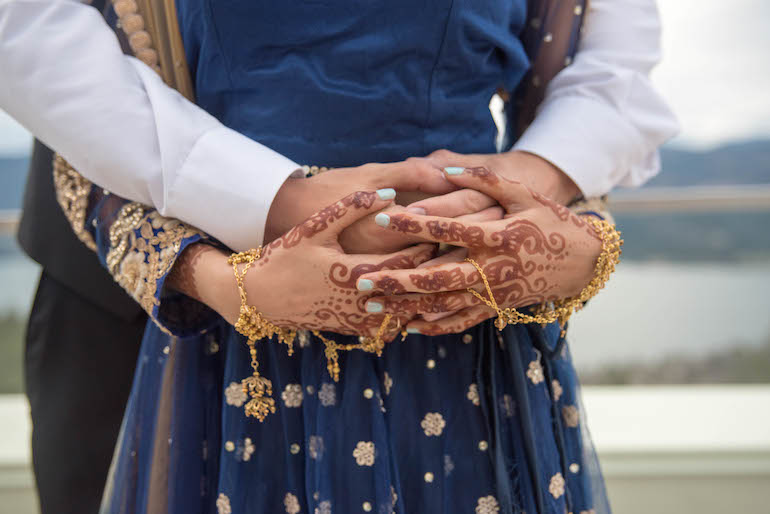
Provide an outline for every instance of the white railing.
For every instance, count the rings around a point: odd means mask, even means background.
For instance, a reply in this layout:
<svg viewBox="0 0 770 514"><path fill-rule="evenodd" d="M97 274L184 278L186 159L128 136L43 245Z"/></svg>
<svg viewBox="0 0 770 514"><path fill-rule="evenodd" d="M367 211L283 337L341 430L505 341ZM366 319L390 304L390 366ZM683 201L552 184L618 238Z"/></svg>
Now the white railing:
<svg viewBox="0 0 770 514"><path fill-rule="evenodd" d="M647 188L635 190L621 190L610 195L610 210L615 213L652 212L713 212L736 211L770 210L770 184L758 184L760 185L679 187L671 188ZM20 215L19 210L0 210L0 235L14 233L17 227Z"/></svg>
<svg viewBox="0 0 770 514"><path fill-rule="evenodd" d="M585 387L583 393L588 422L600 459L615 512L619 514L710 514L767 512L766 493L770 475L770 385L748 386L633 386ZM15 508L1 511L22 514L33 514L35 507L34 484L30 469L30 426L26 399L20 395L0 396L0 505Z"/></svg>

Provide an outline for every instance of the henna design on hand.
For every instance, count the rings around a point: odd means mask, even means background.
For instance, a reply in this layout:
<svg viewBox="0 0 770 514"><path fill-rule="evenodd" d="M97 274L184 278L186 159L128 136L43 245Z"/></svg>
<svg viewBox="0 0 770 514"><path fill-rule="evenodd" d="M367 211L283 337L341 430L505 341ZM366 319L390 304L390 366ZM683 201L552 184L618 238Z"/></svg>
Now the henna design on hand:
<svg viewBox="0 0 770 514"><path fill-rule="evenodd" d="M466 277L461 268L458 267L450 271L440 270L428 274L422 273L418 273L410 275L410 279L413 285L425 291L460 290L468 287L476 281L478 274L472 274ZM387 278L377 282L378 288L380 283ZM429 268L424 271L429 272Z"/></svg>
<svg viewBox="0 0 770 514"><path fill-rule="evenodd" d="M457 243L461 242L468 247L479 247L484 245L484 232L482 228L475 226L467 227L461 223L455 222L431 221L426 223L427 230L433 237L447 243Z"/></svg>
<svg viewBox="0 0 770 514"><path fill-rule="evenodd" d="M369 209L378 198L375 192L366 192L360 191L346 197L342 200L324 208L311 216L302 223L294 227L288 232L268 245L268 251L278 247L289 248L296 246L305 238L311 238L329 228L329 225L344 216L351 207L357 209Z"/></svg>
<svg viewBox="0 0 770 514"><path fill-rule="evenodd" d="M401 255L395 256L376 264L360 264L354 267L348 272L348 267L343 263L339 261L332 263L329 274L329 277L334 284L343 288L356 289L356 282L361 275L381 270L404 269L416 268L420 264L432 258L435 251L435 247L428 247L421 253L413 256Z"/></svg>

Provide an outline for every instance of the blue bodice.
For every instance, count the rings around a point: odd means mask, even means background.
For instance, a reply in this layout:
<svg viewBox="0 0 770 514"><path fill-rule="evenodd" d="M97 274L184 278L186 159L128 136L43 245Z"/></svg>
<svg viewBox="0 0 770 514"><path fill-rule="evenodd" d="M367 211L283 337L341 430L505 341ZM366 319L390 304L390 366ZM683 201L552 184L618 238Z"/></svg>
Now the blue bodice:
<svg viewBox="0 0 770 514"><path fill-rule="evenodd" d="M526 1L414 0L369 1L337 0L314 0L281 2L249 0L181 0L177 2L184 45L193 76L198 104L227 125L300 163L334 166L395 161L445 148L462 153L495 153L496 128L487 105L498 86L513 90L528 68L528 59L517 36L526 20Z"/></svg>

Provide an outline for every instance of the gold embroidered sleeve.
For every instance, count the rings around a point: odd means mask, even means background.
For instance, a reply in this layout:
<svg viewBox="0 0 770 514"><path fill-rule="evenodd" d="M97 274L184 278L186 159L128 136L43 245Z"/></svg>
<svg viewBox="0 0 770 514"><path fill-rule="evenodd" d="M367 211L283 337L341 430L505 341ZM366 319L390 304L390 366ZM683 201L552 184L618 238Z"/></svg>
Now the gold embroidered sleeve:
<svg viewBox="0 0 770 514"><path fill-rule="evenodd" d="M105 191L82 176L60 156L56 154L54 164L54 182L57 199L78 238L99 256L100 260L118 284L122 286L162 328L175 333L197 330L203 320L213 320L213 313L201 304L183 295L164 290L163 285L177 258L185 247L207 237L197 229L178 220L162 216L154 209L139 203L129 201Z"/></svg>

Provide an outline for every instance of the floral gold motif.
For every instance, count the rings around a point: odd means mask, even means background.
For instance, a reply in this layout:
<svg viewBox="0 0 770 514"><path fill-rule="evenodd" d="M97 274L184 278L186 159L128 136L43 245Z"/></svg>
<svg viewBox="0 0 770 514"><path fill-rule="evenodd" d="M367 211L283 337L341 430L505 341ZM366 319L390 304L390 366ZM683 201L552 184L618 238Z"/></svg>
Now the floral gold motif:
<svg viewBox="0 0 770 514"><path fill-rule="evenodd" d="M480 400L477 383L472 383L469 387L466 395L467 399L471 401L474 405L479 406L480 404Z"/></svg>
<svg viewBox="0 0 770 514"><path fill-rule="evenodd" d="M282 399L287 407L297 407L301 406L303 399L303 393L301 385L297 384L288 384L285 388L281 395Z"/></svg>
<svg viewBox="0 0 770 514"><path fill-rule="evenodd" d="M295 495L291 493L287 493L284 499L284 503L285 509L287 514L297 514L301 511L298 499Z"/></svg>
<svg viewBox="0 0 770 514"><path fill-rule="evenodd" d="M572 405L567 405L562 408L562 414L566 425L572 428L577 427L579 423L579 412L576 406Z"/></svg>
<svg viewBox="0 0 770 514"><path fill-rule="evenodd" d="M230 501L228 497L224 493L220 493L216 501L216 506L218 514L231 514L232 512Z"/></svg>
<svg viewBox="0 0 770 514"><path fill-rule="evenodd" d="M445 421L440 413L427 413L421 423L421 427L422 427L426 436L440 436L446 424Z"/></svg>
<svg viewBox="0 0 770 514"><path fill-rule="evenodd" d="M359 441L356 446L355 450L352 452L358 466L373 466L375 458L375 450L374 443L370 441Z"/></svg>
<svg viewBox="0 0 770 514"><path fill-rule="evenodd" d="M477 504L475 511L476 514L497 514L500 510L499 504L494 496L490 495L478 499Z"/></svg>
<svg viewBox="0 0 770 514"><path fill-rule="evenodd" d="M226 401L227 404L233 406L237 407L241 407L245 403L248 398L247 393L243 389L242 385L235 382L231 382L224 392Z"/></svg>
<svg viewBox="0 0 770 514"><path fill-rule="evenodd" d="M565 490L565 481L561 473L559 471L551 478L549 486L549 491L552 496L557 499L563 495Z"/></svg>

